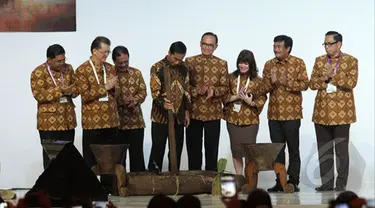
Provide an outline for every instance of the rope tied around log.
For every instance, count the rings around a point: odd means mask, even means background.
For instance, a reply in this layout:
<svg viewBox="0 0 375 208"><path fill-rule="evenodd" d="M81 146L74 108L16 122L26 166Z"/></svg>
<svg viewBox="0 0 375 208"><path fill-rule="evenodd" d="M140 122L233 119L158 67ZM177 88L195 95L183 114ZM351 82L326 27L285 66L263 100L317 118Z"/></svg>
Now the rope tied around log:
<svg viewBox="0 0 375 208"><path fill-rule="evenodd" d="M202 180L204 185L206 184L204 177L202 175L198 175L201 179Z"/></svg>
<svg viewBox="0 0 375 208"><path fill-rule="evenodd" d="M155 186L154 177L150 177L152 178L152 194L156 193L155 192Z"/></svg>
<svg viewBox="0 0 375 208"><path fill-rule="evenodd" d="M174 196L177 196L179 192L179 176L176 175L175 178L176 176L176 194L175 192Z"/></svg>

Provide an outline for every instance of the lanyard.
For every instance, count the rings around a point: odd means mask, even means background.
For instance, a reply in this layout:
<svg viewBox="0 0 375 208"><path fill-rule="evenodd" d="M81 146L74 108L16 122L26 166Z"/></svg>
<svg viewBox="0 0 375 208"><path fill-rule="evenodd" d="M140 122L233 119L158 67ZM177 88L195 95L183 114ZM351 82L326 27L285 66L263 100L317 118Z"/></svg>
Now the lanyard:
<svg viewBox="0 0 375 208"><path fill-rule="evenodd" d="M49 73L51 78L57 88L57 84L55 79L52 73L48 64L46 62L47 69ZM62 86L64 86L64 78L62 72L63 71L60 71L60 75L62 80Z"/></svg>
<svg viewBox="0 0 375 208"><path fill-rule="evenodd" d="M239 93L240 83L240 75L238 75L237 84L237 95ZM246 83L245 87L247 90L247 88L249 84L250 78L248 78Z"/></svg>
<svg viewBox="0 0 375 208"><path fill-rule="evenodd" d="M98 76L95 68L94 65L90 59L89 61L91 65L96 79L98 84L100 84ZM106 84L106 71L103 63L103 76L104 84Z"/></svg>
<svg viewBox="0 0 375 208"><path fill-rule="evenodd" d="M338 68L340 59L341 59L341 56L342 54L340 50L339 58L336 64L334 70L334 72L335 74ZM328 64L331 64L331 60L328 56Z"/></svg>

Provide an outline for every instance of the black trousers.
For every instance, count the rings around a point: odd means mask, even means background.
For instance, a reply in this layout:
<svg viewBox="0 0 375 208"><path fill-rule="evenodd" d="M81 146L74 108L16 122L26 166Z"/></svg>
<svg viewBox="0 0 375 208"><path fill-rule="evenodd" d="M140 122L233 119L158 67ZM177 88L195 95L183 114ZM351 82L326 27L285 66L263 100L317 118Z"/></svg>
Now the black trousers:
<svg viewBox="0 0 375 208"><path fill-rule="evenodd" d="M97 164L96 160L90 147L90 144L117 144L117 140L118 128L107 128L103 129L93 129L91 130L87 129L83 129L82 146L83 152L83 156L86 163L90 169L95 165ZM102 175L100 178L101 184L107 189L110 194L112 189L112 184L114 180L115 176L111 175Z"/></svg>
<svg viewBox="0 0 375 208"><path fill-rule="evenodd" d="M130 172L140 172L145 171L144 152L143 153L144 132L144 128L139 128L141 129L120 130L122 129L119 130L118 135L118 143L121 144L129 144L129 148ZM126 154L123 163L123 165L126 169Z"/></svg>
<svg viewBox="0 0 375 208"><path fill-rule="evenodd" d="M336 125L332 126L316 124L315 122L315 127L319 157L320 171L322 186L325 188L334 188L334 165L335 153L336 155L336 170L338 174L336 181L336 187L341 187L345 188L347 184L348 177L349 171L349 136L350 124L342 125ZM333 147L336 149L334 154Z"/></svg>
<svg viewBox="0 0 375 208"><path fill-rule="evenodd" d="M206 161L205 170L210 171L217 171L218 151L220 134L221 120L203 121L192 119L189 126L186 130L186 141L188 157L189 170L202 170L202 147L203 131L204 135L205 161Z"/></svg>
<svg viewBox="0 0 375 208"><path fill-rule="evenodd" d="M39 133L41 141L46 140L55 140L68 141L74 143L75 131L75 129L70 129L72 130L56 131L49 131L39 130ZM43 166L45 170L50 162L50 160L47 153L43 147Z"/></svg>
<svg viewBox="0 0 375 208"><path fill-rule="evenodd" d="M274 120L269 120L269 130L272 143L286 143L288 148L289 156L289 165L287 169L287 173L289 177L288 182L293 184L298 185L300 181L300 169L301 165L300 152L299 146L300 142L299 140L300 138L299 131L301 122L299 119L297 120L280 121ZM275 161L275 162L280 163L285 165L285 145L281 150Z"/></svg>
<svg viewBox="0 0 375 208"><path fill-rule="evenodd" d="M152 122L151 133L152 141L152 145L149 162L148 167L148 171L156 171L158 167L160 171L162 171L162 167L165 150L166 143L168 136L168 124L164 124L160 123ZM178 124L175 121L175 133L176 147L177 165L178 171L180 168L180 164L183 145L184 137L184 124ZM170 157L170 152L168 152L169 165L168 169L171 170ZM155 164L158 166L156 168Z"/></svg>

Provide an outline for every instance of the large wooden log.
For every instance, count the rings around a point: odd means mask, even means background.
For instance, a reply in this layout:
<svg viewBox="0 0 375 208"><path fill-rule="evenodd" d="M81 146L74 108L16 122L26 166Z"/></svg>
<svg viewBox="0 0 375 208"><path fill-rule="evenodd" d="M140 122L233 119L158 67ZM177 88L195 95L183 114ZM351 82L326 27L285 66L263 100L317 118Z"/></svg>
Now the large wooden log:
<svg viewBox="0 0 375 208"><path fill-rule="evenodd" d="M125 187L122 187L126 192L125 196L130 196L153 195L158 194L173 195L196 194L211 194L212 184L217 173L212 171L180 171L178 175L176 175L171 172L163 172L159 174L155 173L147 172L130 173L126 174L126 183ZM245 182L245 178L242 176L236 176L237 187L240 189Z"/></svg>

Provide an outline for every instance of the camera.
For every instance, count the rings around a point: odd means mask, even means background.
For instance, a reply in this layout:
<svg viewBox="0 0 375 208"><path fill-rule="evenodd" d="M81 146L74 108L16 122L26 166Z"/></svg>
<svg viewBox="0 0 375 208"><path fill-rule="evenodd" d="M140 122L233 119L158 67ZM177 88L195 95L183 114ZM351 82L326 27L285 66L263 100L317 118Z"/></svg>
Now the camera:
<svg viewBox="0 0 375 208"><path fill-rule="evenodd" d="M236 185L235 177L231 175L222 175L221 178L221 195L226 198L230 198L235 196L237 192Z"/></svg>

